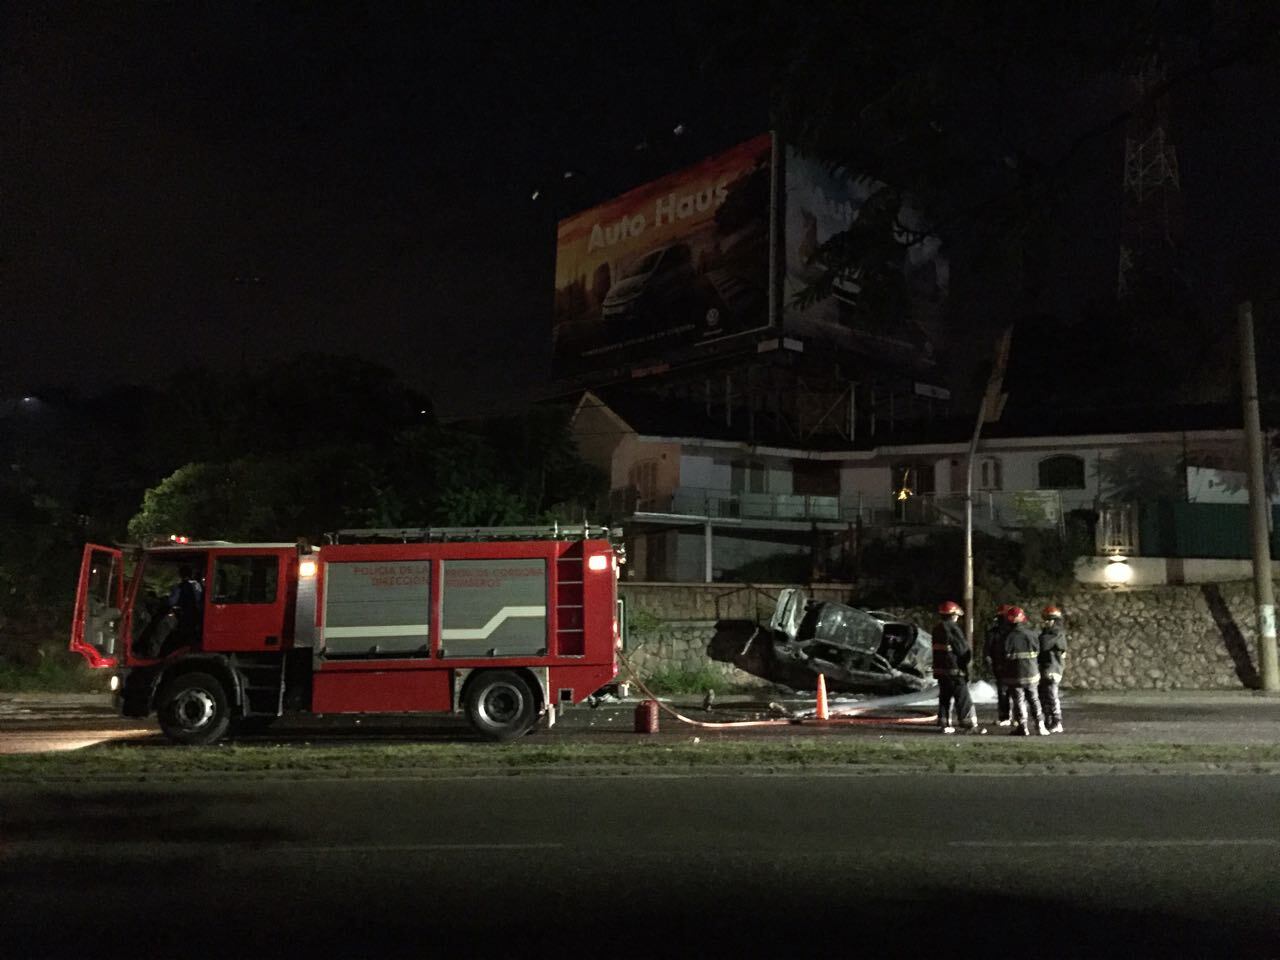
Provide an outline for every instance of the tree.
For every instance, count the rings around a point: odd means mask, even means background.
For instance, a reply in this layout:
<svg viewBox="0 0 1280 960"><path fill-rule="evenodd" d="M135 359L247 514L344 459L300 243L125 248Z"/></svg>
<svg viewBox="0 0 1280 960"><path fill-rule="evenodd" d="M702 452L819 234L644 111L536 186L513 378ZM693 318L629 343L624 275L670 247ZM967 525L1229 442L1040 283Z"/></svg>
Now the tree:
<svg viewBox="0 0 1280 960"><path fill-rule="evenodd" d="M1185 465L1179 454L1123 450L1098 463L1099 478L1105 491L1105 499L1118 502L1127 502L1186 499Z"/></svg>
<svg viewBox="0 0 1280 960"><path fill-rule="evenodd" d="M256 370L223 371L197 367L180 370L169 379L162 402L148 407L149 443L165 453L170 470L184 462L227 459L336 445L389 443L398 431L432 420L430 400L401 383L389 369L358 357L304 354L277 360Z"/></svg>
<svg viewBox="0 0 1280 960"><path fill-rule="evenodd" d="M1119 175L1120 140L1131 117L1162 96L1188 94L1230 66L1280 63L1280 7L1266 0L1208 4L1194 0L1036 4L1008 0L976 5L955 0L893 5L869 0L776 0L762 16L744 22L723 44L722 57L767 64L772 81L774 125L790 145L876 187L850 229L829 239L813 255L827 269L807 297L825 296L836 283L857 282L871 311L902 316L895 285L904 248L941 239L985 297L953 297L953 311L977 301L1003 312L993 330L1036 308L1055 264L1078 256L1063 231L1064 212L1089 200L1090 173L1106 163ZM1164 389L1177 388L1211 330L1188 307L1187 292L1166 287L1138 292L1120 311L1123 316L1093 325L1114 345L1110 355L1145 358ZM1158 55L1166 71L1138 103L1131 101L1124 80Z"/></svg>
<svg viewBox="0 0 1280 960"><path fill-rule="evenodd" d="M43 492L34 479L20 472L10 471L0 475L0 627L8 618L25 632L36 626L47 626L56 616L68 614L73 597L78 558L85 534L76 516L63 503ZM0 633L14 633L11 628Z"/></svg>
<svg viewBox="0 0 1280 960"><path fill-rule="evenodd" d="M389 481L396 494L405 522L465 525L517 523L576 519L598 496L605 483L599 471L581 461L569 431L567 415L562 410L536 408L523 416L495 419L468 426L426 426L403 432L396 440Z"/></svg>
<svg viewBox="0 0 1280 960"><path fill-rule="evenodd" d="M570 520L600 491L599 473L581 462L573 447L564 417L539 412L470 429L429 423L400 431L388 442L376 444L326 444L277 454L187 463L146 492L140 510L129 523L129 535L137 540L179 534L200 538L288 540L303 534L313 538L342 527L463 526L521 524L553 519Z"/></svg>
<svg viewBox="0 0 1280 960"><path fill-rule="evenodd" d="M496 419L481 425L479 429L495 452L498 468L519 493L533 514L570 519L575 514L591 508L607 488L607 479L598 469L582 461L570 429L571 408L547 405L532 408L522 416Z"/></svg>
<svg viewBox="0 0 1280 960"><path fill-rule="evenodd" d="M927 233L976 232L996 241L1019 261L1033 260L1038 238L1049 228L1080 161L1094 142L1122 130L1138 105L1121 101L1118 81L1158 53L1168 62L1166 78L1147 92L1149 100L1177 91L1242 61L1275 63L1280 50L1280 10L1264 0L1240 0L1227 4L1149 0L1048 5L1001 0L981 6L950 0L896 6L865 0L775 2L766 15L733 37L738 53L772 64L775 121L792 143L835 166L885 184L879 202L894 211L902 242L919 243ZM900 215L908 197L917 205L923 223L913 231Z"/></svg>
<svg viewBox="0 0 1280 960"><path fill-rule="evenodd" d="M370 448L329 446L277 456L185 465L146 492L140 511L128 523L129 536L138 541L177 533L200 539L257 540L290 540L302 534L317 540L323 533L342 527L392 526L399 523L379 460Z"/></svg>

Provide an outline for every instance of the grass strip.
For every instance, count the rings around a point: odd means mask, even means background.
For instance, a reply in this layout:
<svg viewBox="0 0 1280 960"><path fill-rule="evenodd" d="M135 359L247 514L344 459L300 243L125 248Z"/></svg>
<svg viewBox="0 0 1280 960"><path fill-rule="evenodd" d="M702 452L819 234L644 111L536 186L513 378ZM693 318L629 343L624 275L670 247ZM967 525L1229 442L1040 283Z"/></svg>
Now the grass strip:
<svg viewBox="0 0 1280 960"><path fill-rule="evenodd" d="M107 671L93 671L88 668L80 656L64 654L46 658L33 665L17 665L0 660L0 691L7 693L78 693L89 692L107 694Z"/></svg>
<svg viewBox="0 0 1280 960"><path fill-rule="evenodd" d="M800 737L757 741L518 744L408 744L334 745L299 743L272 745L223 745L202 748L108 745L61 753L0 756L0 783L53 779L138 779L230 774L344 776L396 775L403 776L474 772L590 771L594 768L659 768L680 769L751 768L771 770L873 766L958 772L994 766L1052 768L1078 765L1132 767L1138 765L1263 765L1280 763L1280 745L1131 743L1127 744L1064 743L1060 741L998 742L983 740L818 741Z"/></svg>

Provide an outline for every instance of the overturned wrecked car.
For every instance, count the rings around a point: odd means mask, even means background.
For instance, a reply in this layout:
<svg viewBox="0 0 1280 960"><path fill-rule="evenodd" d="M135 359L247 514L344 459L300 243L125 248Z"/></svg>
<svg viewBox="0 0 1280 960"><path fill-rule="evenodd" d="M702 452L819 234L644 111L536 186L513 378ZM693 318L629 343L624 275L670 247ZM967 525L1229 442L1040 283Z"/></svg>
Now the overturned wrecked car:
<svg viewBox="0 0 1280 960"><path fill-rule="evenodd" d="M827 689L836 692L888 694L916 692L933 683L930 635L913 624L897 620L882 612L864 610L836 602L810 600L800 588L787 588L780 593L774 613L767 625L745 620L720 621L707 650L709 658L728 663L761 678L798 690L815 690L819 673L826 678Z"/></svg>

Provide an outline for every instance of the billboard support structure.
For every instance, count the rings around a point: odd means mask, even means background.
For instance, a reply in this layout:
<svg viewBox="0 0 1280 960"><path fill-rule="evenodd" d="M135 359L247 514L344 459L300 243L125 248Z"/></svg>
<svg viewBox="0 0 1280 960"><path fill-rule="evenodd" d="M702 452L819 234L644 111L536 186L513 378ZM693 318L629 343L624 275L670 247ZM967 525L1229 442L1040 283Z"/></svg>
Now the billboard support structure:
<svg viewBox="0 0 1280 960"><path fill-rule="evenodd" d="M822 247L843 230L880 230L885 185L856 177L800 153L769 132L560 221L557 236L554 356L556 386L559 395L610 386L685 400L721 423L756 433L757 421L774 420L775 432L799 440L825 432L849 440L894 431L895 422L933 411L931 399L921 411L918 396L948 400L947 391L930 383L936 327L949 278L936 238L901 244L901 302L882 308L866 301L856 274L838 276L828 296L799 298L799 292L832 280ZM898 213L915 217L907 204Z"/></svg>

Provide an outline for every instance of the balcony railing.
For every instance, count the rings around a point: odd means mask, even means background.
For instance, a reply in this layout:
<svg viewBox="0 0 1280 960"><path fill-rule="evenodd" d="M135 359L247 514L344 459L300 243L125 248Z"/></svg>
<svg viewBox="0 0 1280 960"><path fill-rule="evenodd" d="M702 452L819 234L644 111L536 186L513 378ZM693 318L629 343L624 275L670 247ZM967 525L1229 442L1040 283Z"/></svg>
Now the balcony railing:
<svg viewBox="0 0 1280 960"><path fill-rule="evenodd" d="M927 493L899 499L891 495L873 496L855 494L838 496L750 493L698 487L681 487L665 494L643 496L633 487L611 490L610 505L615 516L649 513L724 519L861 523L865 526L909 525L962 526L964 518L964 495L960 493ZM983 491L974 493L974 524L980 528L1060 528L1066 511L1094 506L1091 498L1058 491L1022 490L1018 491Z"/></svg>

